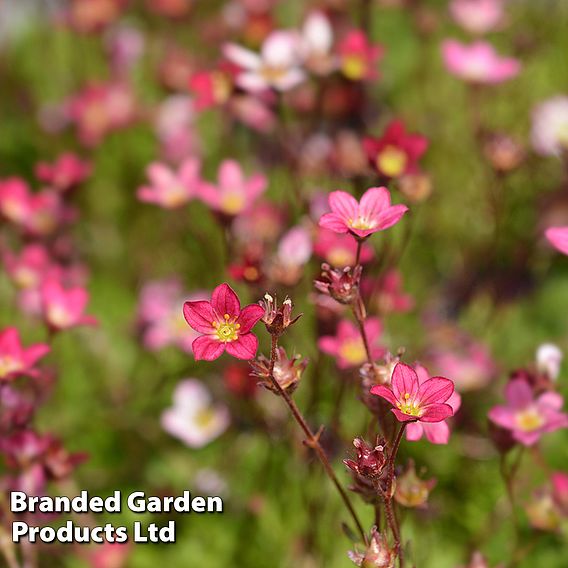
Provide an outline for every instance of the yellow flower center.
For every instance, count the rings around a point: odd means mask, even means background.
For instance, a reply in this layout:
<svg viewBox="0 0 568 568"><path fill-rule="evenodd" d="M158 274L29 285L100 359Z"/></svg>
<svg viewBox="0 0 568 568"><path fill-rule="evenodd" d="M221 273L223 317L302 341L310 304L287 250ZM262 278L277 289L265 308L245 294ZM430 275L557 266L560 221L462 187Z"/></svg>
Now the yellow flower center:
<svg viewBox="0 0 568 568"><path fill-rule="evenodd" d="M0 378L3 378L14 372L21 370L22 368L21 362L10 356L0 356Z"/></svg>
<svg viewBox="0 0 568 568"><path fill-rule="evenodd" d="M409 415L414 416L419 416L422 414L422 410L417 403L415 399L410 400L410 393L405 393L403 398L397 402L397 408L402 412Z"/></svg>
<svg viewBox="0 0 568 568"><path fill-rule="evenodd" d="M231 85L225 74L221 72L214 72L212 75L212 87L214 99L218 102L222 103L227 101L231 93Z"/></svg>
<svg viewBox="0 0 568 568"><path fill-rule="evenodd" d="M330 251L327 256L327 259L330 264L336 267L340 267L349 266L354 262L354 255L349 250L341 248L335 248Z"/></svg>
<svg viewBox="0 0 568 568"><path fill-rule="evenodd" d="M403 173L407 165L408 160L407 155L404 151L394 146L386 146L378 155L376 161L377 168L386 175L390 177L397 177Z"/></svg>
<svg viewBox="0 0 568 568"><path fill-rule="evenodd" d="M61 328L66 328L72 324L72 319L69 313L66 309L59 305L53 305L48 307L47 312L47 319L49 323L56 327Z"/></svg>
<svg viewBox="0 0 568 568"><path fill-rule="evenodd" d="M215 419L215 415L214 411L210 408L203 408L198 411L195 416L193 423L200 428L205 429L211 426Z"/></svg>
<svg viewBox="0 0 568 568"><path fill-rule="evenodd" d="M226 213L230 215L234 215L240 212L244 208L245 202L245 197L240 193L232 191L228 193L223 196L221 200L221 209Z"/></svg>
<svg viewBox="0 0 568 568"><path fill-rule="evenodd" d="M516 414L516 422L519 428L520 429L525 432L531 432L537 430L544 425L544 419L538 412L535 408L528 408Z"/></svg>
<svg viewBox="0 0 568 568"><path fill-rule="evenodd" d="M15 282L18 287L26 289L35 287L37 285L38 279L34 270L25 267L21 267L15 272L14 277Z"/></svg>
<svg viewBox="0 0 568 568"><path fill-rule="evenodd" d="M219 341L225 343L231 342L237 340L239 335L240 324L234 322L235 318L231 319L231 318L228 314L224 314L224 322L215 321L211 323L215 329L215 334L218 340Z"/></svg>
<svg viewBox="0 0 568 568"><path fill-rule="evenodd" d="M376 225L376 221L368 219L369 218L359 216L355 219L349 219L348 222L349 227L354 229L363 230L373 229Z"/></svg>
<svg viewBox="0 0 568 568"><path fill-rule="evenodd" d="M173 187L166 192L164 196L164 204L170 207L175 207L180 206L187 202L188 196L186 188L181 185Z"/></svg>
<svg viewBox="0 0 568 568"><path fill-rule="evenodd" d="M366 359L366 353L363 341L359 338L350 340L343 343L339 350L340 355L344 359L351 365L355 366L363 363Z"/></svg>
<svg viewBox="0 0 568 568"><path fill-rule="evenodd" d="M360 80L364 78L367 72L367 67L365 59L358 55L347 55L343 60L341 66L343 74L349 79L354 80Z"/></svg>
<svg viewBox="0 0 568 568"><path fill-rule="evenodd" d="M274 66L264 65L260 71L261 76L269 83L273 83L281 78L286 74L287 70L285 67L278 66Z"/></svg>

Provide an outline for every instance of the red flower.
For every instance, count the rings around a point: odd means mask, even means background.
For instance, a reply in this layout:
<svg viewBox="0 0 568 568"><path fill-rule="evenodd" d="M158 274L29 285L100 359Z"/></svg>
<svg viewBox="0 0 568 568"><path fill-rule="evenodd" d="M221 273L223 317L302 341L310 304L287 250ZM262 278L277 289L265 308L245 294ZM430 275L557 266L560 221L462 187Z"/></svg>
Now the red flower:
<svg viewBox="0 0 568 568"><path fill-rule="evenodd" d="M211 361L217 359L225 350L236 358L248 360L255 356L258 346L258 339L250 332L252 328L264 315L264 309L259 305L255 304L249 305L241 310L239 298L227 283L223 283L213 290L211 301L191 301L185 302L183 310L184 316L188 324L195 330L203 334L192 342L192 347L195 359Z"/></svg>
<svg viewBox="0 0 568 568"><path fill-rule="evenodd" d="M396 119L389 124L384 134L381 138L366 137L363 142L363 146L372 167L376 168L379 173L390 178L398 177L404 174L416 173L418 169L418 160L425 152L428 146L428 139L418 134L411 134L406 132L404 124Z"/></svg>
<svg viewBox="0 0 568 568"><path fill-rule="evenodd" d="M374 386L370 392L385 399L394 406L392 410L398 420L402 422L420 421L433 423L441 421L453 415L454 411L446 402L454 392L454 384L450 379L439 377L434 377L420 384L416 371L412 367L399 362L394 369L390 388L383 385Z"/></svg>
<svg viewBox="0 0 568 568"><path fill-rule="evenodd" d="M36 362L50 351L49 345L43 344L35 344L26 349L22 346L18 330L12 326L0 332L0 381L13 379L21 375L26 374L34 376L38 374L34 367Z"/></svg>

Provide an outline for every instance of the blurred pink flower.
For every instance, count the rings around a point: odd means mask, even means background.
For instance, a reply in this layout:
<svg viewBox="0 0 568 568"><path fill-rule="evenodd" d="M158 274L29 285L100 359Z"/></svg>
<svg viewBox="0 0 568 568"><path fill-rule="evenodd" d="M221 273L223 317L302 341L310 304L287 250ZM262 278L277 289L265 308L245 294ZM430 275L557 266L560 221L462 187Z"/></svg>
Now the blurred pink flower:
<svg viewBox="0 0 568 568"><path fill-rule="evenodd" d="M360 238L366 237L375 232L387 229L396 224L409 209L403 205L391 205L390 192L384 187L376 187L366 190L359 203L352 195L342 191L334 191L329 194L329 204L332 212L322 216L319 222L321 227L340 233L350 232Z"/></svg>
<svg viewBox="0 0 568 568"><path fill-rule="evenodd" d="M163 412L161 419L163 428L170 434L176 437L190 447L199 448L205 446L218 437L227 429L230 419L228 410L225 406L212 404L211 396L204 384L195 379L187 379L180 382L176 388L173 395L174 405Z"/></svg>
<svg viewBox="0 0 568 568"><path fill-rule="evenodd" d="M66 191L80 184L91 175L92 169L90 162L83 160L77 155L71 152L67 152L62 154L51 164L47 162L39 162L36 166L35 170L37 178L41 181L60 191Z"/></svg>
<svg viewBox="0 0 568 568"><path fill-rule="evenodd" d="M122 568L125 566L131 551L131 544L128 542L122 543L106 541L100 544L97 544L90 550L86 558L89 568Z"/></svg>
<svg viewBox="0 0 568 568"><path fill-rule="evenodd" d="M317 233L316 240L314 244L314 252L336 268L351 267L355 266L356 260L357 243L351 236L334 232L320 227ZM360 259L360 263L368 263L374 256L373 249L367 244L363 244L361 248Z"/></svg>
<svg viewBox="0 0 568 568"><path fill-rule="evenodd" d="M296 33L291 31L278 30L271 33L264 41L259 54L238 45L230 43L225 45L223 51L228 60L240 67L241 71L236 77L236 83L243 89L253 93L273 88L279 91L286 91L295 87L305 80L305 74L299 65L299 37Z"/></svg>
<svg viewBox="0 0 568 568"><path fill-rule="evenodd" d="M353 81L362 81L375 79L379 76L377 66L384 53L384 49L380 44L371 44L363 30L350 30L341 41L338 46L339 63L340 69L344 76Z"/></svg>
<svg viewBox="0 0 568 568"><path fill-rule="evenodd" d="M477 41L468 46L455 40L445 40L442 45L442 53L445 65L449 72L468 82L479 84L497 84L516 77L522 68L519 61L513 58L499 56L491 44L484 41Z"/></svg>
<svg viewBox="0 0 568 568"><path fill-rule="evenodd" d="M161 155L168 161L178 164L191 155L196 155L199 150L199 142L197 134L194 130L194 120L195 114L191 98L186 95L172 95L163 100L157 110L155 121L156 134L161 146Z"/></svg>
<svg viewBox="0 0 568 568"><path fill-rule="evenodd" d="M8 327L0 332L0 382L13 379L22 375L37 375L37 370L33 369L36 362L50 351L50 347L45 344L36 344L24 349L21 343L19 332L15 327Z"/></svg>
<svg viewBox="0 0 568 568"><path fill-rule="evenodd" d="M481 35L493 30L502 23L504 16L504 4L503 0L452 0L449 6L449 10L452 17L456 23L466 30L472 33Z"/></svg>
<svg viewBox="0 0 568 568"><path fill-rule="evenodd" d="M85 315L84 312L89 298L89 294L84 288L80 287L64 288L59 281L52 279L48 279L42 284L41 289L42 312L44 320L51 329L59 331L82 325L94 325L98 322L93 316Z"/></svg>
<svg viewBox="0 0 568 568"><path fill-rule="evenodd" d="M112 68L115 74L119 76L126 74L137 62L143 54L145 46L145 37L141 31L131 26L125 25L120 25L109 33L106 39L107 48L110 56Z"/></svg>
<svg viewBox="0 0 568 568"><path fill-rule="evenodd" d="M196 111L202 111L217 106L222 105L228 101L233 91L234 85L233 85L236 72L233 68L232 64L228 63L219 65L218 69L198 71L192 74L189 81L189 90L194 96L194 103Z"/></svg>
<svg viewBox="0 0 568 568"><path fill-rule="evenodd" d="M186 323L180 308L185 300L201 300L205 298L204 293L195 293L188 296L184 295L180 282L174 279L149 282L143 286L140 296L138 314L138 323L140 327L144 346L149 350L154 351L162 349L170 345L174 345L188 353L192 353L191 343L199 336Z"/></svg>
<svg viewBox="0 0 568 568"><path fill-rule="evenodd" d="M555 381L559 376L563 358L563 352L558 346L551 343L544 343L539 346L536 353L536 359L537 371L546 376L550 381Z"/></svg>
<svg viewBox="0 0 568 568"><path fill-rule="evenodd" d="M147 175L151 185L138 187L137 196L143 202L155 204L165 209L174 209L186 205L192 198L197 197L201 182L200 173L201 162L196 158L186 158L176 171L159 162L152 162L147 169Z"/></svg>
<svg viewBox="0 0 568 568"><path fill-rule="evenodd" d="M338 57L332 52L334 40L333 33L333 28L329 19L324 12L316 10L309 13L305 20L302 28L299 49L305 66L311 71L317 75L327 75L336 69L338 65Z"/></svg>
<svg viewBox="0 0 568 568"><path fill-rule="evenodd" d="M416 441L422 438L423 434L431 443L438 444L447 444L449 440L450 430L447 422L444 420L440 422L430 423L415 422L410 424L406 427L406 438L410 441ZM454 390L446 402L453 409L453 416L458 411L461 405L461 396ZM416 373L418 377L419 385L421 385L431 378L426 368L420 365L415 365Z"/></svg>
<svg viewBox="0 0 568 568"><path fill-rule="evenodd" d="M371 304L375 306L381 314L392 313L402 313L410 311L414 306L414 300L412 296L404 292L403 287L402 275L398 270L392 269L374 281L370 279L364 279L362 286L364 293L369 295L369 300Z"/></svg>
<svg viewBox="0 0 568 568"><path fill-rule="evenodd" d="M454 391L454 385L451 380L441 377L434 377L421 382L415 370L407 364L399 363L395 366L392 376L390 386L378 385L371 388L370 392L385 399L393 405L392 411L400 422L418 421L428 423L438 423L453 415L454 409L447 403Z"/></svg>
<svg viewBox="0 0 568 568"><path fill-rule="evenodd" d="M507 385L505 391L506 405L499 405L492 408L488 413L489 419L499 426L511 431L513 438L520 443L526 446L534 445L545 433L568 427L568 415L561 412L563 399L559 394L548 391L535 398L529 383L523 379L513 379Z"/></svg>
<svg viewBox="0 0 568 568"><path fill-rule="evenodd" d="M535 107L532 113L532 128L531 137L532 145L536 152L542 155L549 156L560 156L568 152L568 96L559 95L548 99L542 102Z"/></svg>
<svg viewBox="0 0 568 568"><path fill-rule="evenodd" d="M31 193L28 185L23 179L16 177L12 177L0 181L0 214L7 220L18 225L23 225L26 221L30 213L30 201Z"/></svg>
<svg viewBox="0 0 568 568"><path fill-rule="evenodd" d="M239 298L227 283L223 283L215 288L211 297L211 301L186 301L183 308L184 316L188 324L201 335L193 341L192 346L195 359L211 361L216 359L226 350L231 355L239 359L251 359L255 356L258 346L258 339L251 331L252 327L264 316L264 310L259 304L252 304L241 309Z"/></svg>
<svg viewBox="0 0 568 568"><path fill-rule="evenodd" d="M304 226L295 226L288 230L281 239L278 246L277 255L278 260L281 266L296 267L300 267L306 264L311 258L313 247L310 233Z"/></svg>
<svg viewBox="0 0 568 568"><path fill-rule="evenodd" d="M547 239L557 250L566 255L568 255L568 226L563 227L551 227L546 230L545 235Z"/></svg>
<svg viewBox="0 0 568 568"><path fill-rule="evenodd" d="M271 131L275 128L278 119L269 106L267 101L262 100L259 96L245 95L239 95L231 98L229 105L229 109L234 117L248 127L262 133L267 133Z"/></svg>
<svg viewBox="0 0 568 568"><path fill-rule="evenodd" d="M37 288L41 283L46 275L54 265L45 246L41 244L31 244L25 246L18 254L14 254L10 251L4 252L3 257L4 266L9 277L19 288L26 289L30 289Z"/></svg>
<svg viewBox="0 0 568 568"><path fill-rule="evenodd" d="M237 216L252 206L254 202L265 190L267 186L267 180L264 175L256 173L247 179L239 163L234 160L227 159L222 162L219 168L217 185L206 182L201 183L198 196L208 205L215 210L231 216Z"/></svg>
<svg viewBox="0 0 568 568"><path fill-rule="evenodd" d="M340 369L346 369L360 366L367 361L367 356L364 343L357 325L349 320L341 320L338 325L335 336L323 336L318 341L318 347L323 352L336 358L337 364ZM379 358L385 353L385 349L379 345L379 339L382 332L382 325L379 319L374 317L370 317L366 319L364 326L368 340L372 358L375 359Z"/></svg>

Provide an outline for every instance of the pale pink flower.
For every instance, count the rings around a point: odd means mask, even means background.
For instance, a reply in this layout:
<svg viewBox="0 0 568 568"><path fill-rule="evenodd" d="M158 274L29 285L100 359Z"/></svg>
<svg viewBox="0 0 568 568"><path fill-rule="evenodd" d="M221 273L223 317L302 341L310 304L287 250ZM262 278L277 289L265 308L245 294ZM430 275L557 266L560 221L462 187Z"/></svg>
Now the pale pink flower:
<svg viewBox="0 0 568 568"><path fill-rule="evenodd" d="M53 266L51 258L45 246L41 244L31 244L24 247L19 254L14 254L10 251L6 251L3 256L4 265L7 273L12 281L20 288L25 289L33 289L38 287Z"/></svg>
<svg viewBox="0 0 568 568"><path fill-rule="evenodd" d="M352 195L342 191L331 192L329 196L329 204L332 212L322 216L319 222L320 226L338 233L345 233L350 232L360 238L364 238L375 232L387 229L395 225L409 209L403 205L391 205L390 192L384 187L377 187L366 190L359 203Z"/></svg>
<svg viewBox="0 0 568 568"><path fill-rule="evenodd" d="M531 137L532 145L536 152L545 156L560 156L564 153L568 152L568 96L558 95L542 102L535 107L532 114L532 128Z"/></svg>
<svg viewBox="0 0 568 568"><path fill-rule="evenodd" d="M141 329L143 345L149 350L154 351L173 345L188 353L192 353L191 343L200 335L188 326L179 307L187 300L195 301L205 299L205 294L200 292L185 296L180 282L174 279L149 282L143 286L140 296L138 314L138 323Z"/></svg>
<svg viewBox="0 0 568 568"><path fill-rule="evenodd" d="M311 11L307 17L302 28L299 48L304 64L309 70L318 75L327 75L336 69L338 65L338 57L332 53L334 40L333 29L329 19L322 11Z"/></svg>
<svg viewBox="0 0 568 568"><path fill-rule="evenodd" d="M452 381L446 378L440 377L429 378L421 383L415 370L407 364L397 363L392 374L390 386L378 385L371 388L370 392L385 399L393 405L392 411L400 422L411 422L438 423L453 415L453 408L447 403L454 391L454 385Z"/></svg>
<svg viewBox="0 0 568 568"><path fill-rule="evenodd" d="M230 100L228 106L230 111L235 118L248 127L256 131L263 133L267 133L275 129L277 118L275 114L269 106L268 102L263 100L257 95L234 95Z"/></svg>
<svg viewBox="0 0 568 568"><path fill-rule="evenodd" d="M504 16L504 5L503 0L451 0L449 7L450 13L455 22L459 24L464 29L472 33L481 35L493 30L503 22Z"/></svg>
<svg viewBox="0 0 568 568"><path fill-rule="evenodd" d="M267 179L263 174L255 173L247 179L238 161L228 159L222 162L218 171L218 181L216 185L205 182L201 183L198 196L213 209L227 215L234 216L241 214L252 206L256 200L265 190L267 186Z"/></svg>
<svg viewBox="0 0 568 568"><path fill-rule="evenodd" d="M305 74L299 64L299 37L295 32L278 30L271 33L264 41L259 54L236 44L231 43L224 46L224 55L232 62L240 67L241 71L236 78L236 84L245 90L251 92L257 92L272 88L281 91L287 91L297 86L305 80Z"/></svg>
<svg viewBox="0 0 568 568"><path fill-rule="evenodd" d="M337 233L320 227L317 233L316 240L314 244L314 253L326 260L329 264L337 268L352 267L356 265L356 259L357 243L350 235ZM372 247L365 243L361 246L360 263L366 263L373 259L374 254Z"/></svg>
<svg viewBox="0 0 568 568"><path fill-rule="evenodd" d="M34 367L38 360L43 357L50 351L50 347L45 344L36 344L24 349L21 343L19 332L15 327L8 327L0 332L0 383L4 381L13 379L19 376L26 375L35 376L38 372Z"/></svg>
<svg viewBox="0 0 568 568"><path fill-rule="evenodd" d="M563 227L551 227L546 230L545 235L547 239L557 250L566 255L568 255L568 225Z"/></svg>
<svg viewBox="0 0 568 568"><path fill-rule="evenodd" d="M398 312L402 313L410 311L414 306L414 300L412 296L404 292L403 285L402 275L397 269L392 269L374 281L370 279L365 279L362 284L363 291L368 294L370 303L375 306L381 314Z"/></svg>
<svg viewBox="0 0 568 568"><path fill-rule="evenodd" d="M131 26L125 25L121 25L111 31L106 38L107 48L109 52L113 70L117 75L122 75L130 71L143 54L145 46L145 37L141 31Z"/></svg>
<svg viewBox="0 0 568 568"><path fill-rule="evenodd" d="M563 358L563 352L559 347L551 343L544 343L539 346L536 353L536 358L537 370L551 380L554 381L558 378Z"/></svg>
<svg viewBox="0 0 568 568"><path fill-rule="evenodd" d="M84 312L89 299L89 293L82 287L77 287L65 288L59 281L52 279L48 279L42 284L41 289L42 312L44 320L51 329L59 331L82 325L94 325L98 322L93 316L85 315Z"/></svg>
<svg viewBox="0 0 568 568"><path fill-rule="evenodd" d="M214 405L209 392L203 383L195 379L187 379L180 382L176 388L173 397L174 401L173 406L164 411L161 418L163 428L170 434L176 437L192 448L200 448L208 444L221 435L229 427L230 418L228 410L224 405Z"/></svg>
<svg viewBox="0 0 568 568"><path fill-rule="evenodd" d="M513 379L507 385L505 391L507 404L493 407L488 414L491 421L503 428L510 430L514 439L525 446L532 446L546 433L568 427L568 415L560 411L563 405L563 398L557 393L548 391L535 397L529 383L523 379Z"/></svg>
<svg viewBox="0 0 568 568"><path fill-rule="evenodd" d="M165 209L174 209L185 205L193 198L197 196L201 184L200 171L201 164L197 158L186 158L176 171L161 163L155 162L149 165L147 169L147 175L150 181L150 185L140 187L137 191L138 198L143 202L155 204Z"/></svg>
<svg viewBox="0 0 568 568"><path fill-rule="evenodd" d="M89 568L123 568L126 564L131 551L131 542L122 543L105 541L104 543L98 544L91 550L90 547L86 558Z"/></svg>
<svg viewBox="0 0 568 568"><path fill-rule="evenodd" d="M306 264L311 258L313 247L310 233L305 227L299 226L295 226L288 231L282 238L278 246L277 257L280 265L286 267L300 267Z"/></svg>
<svg viewBox="0 0 568 568"><path fill-rule="evenodd" d="M466 81L477 84L497 84L516 77L522 68L519 61L513 58L499 56L491 44L484 41L477 41L469 45L463 44L455 40L445 40L442 45L442 53L445 65L449 72Z"/></svg>
<svg viewBox="0 0 568 568"><path fill-rule="evenodd" d="M354 323L349 320L341 320L338 325L335 336L323 336L318 341L318 347L323 352L336 358L339 369L345 369L362 366L367 360L367 356L362 338L359 329ZM374 317L370 317L366 319L364 326L368 340L372 358L377 360L385 353L385 349L379 345L379 339L382 332L382 325L379 319Z"/></svg>
<svg viewBox="0 0 568 568"><path fill-rule="evenodd" d="M406 431L406 436L407 440L414 441L421 439L423 435L432 443L437 444L447 444L449 440L450 430L447 423L444 419L443 421L434 423L416 422L408 424ZM453 416L458 411L461 405L461 396L454 390L446 402L453 410ZM431 378L426 368L420 365L415 365L416 373L418 377L419 385L421 385Z"/></svg>
<svg viewBox="0 0 568 568"><path fill-rule="evenodd" d="M158 107L155 120L155 131L161 146L161 153L168 160L175 163L179 163L189 156L196 154L199 149L199 145L196 133L194 131L194 120L195 114L191 98L186 95L172 95L165 99Z"/></svg>

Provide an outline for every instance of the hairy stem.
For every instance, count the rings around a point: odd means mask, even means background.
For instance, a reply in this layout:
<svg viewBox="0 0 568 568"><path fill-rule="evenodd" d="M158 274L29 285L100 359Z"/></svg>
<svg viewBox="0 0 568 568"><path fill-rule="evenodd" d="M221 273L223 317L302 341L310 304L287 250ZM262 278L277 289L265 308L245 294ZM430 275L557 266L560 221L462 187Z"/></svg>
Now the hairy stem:
<svg viewBox="0 0 568 568"><path fill-rule="evenodd" d="M301 412L294 401L290 396L280 385L274 376L274 368L277 354L278 340L277 336L271 335L271 354L269 372L269 378L275 389L285 402L289 408L293 417L304 433L306 437L305 443L316 452L318 458L322 464L326 473L338 491L355 524L363 542L368 543L366 535L349 497L340 483L319 440L319 432L314 434Z"/></svg>

